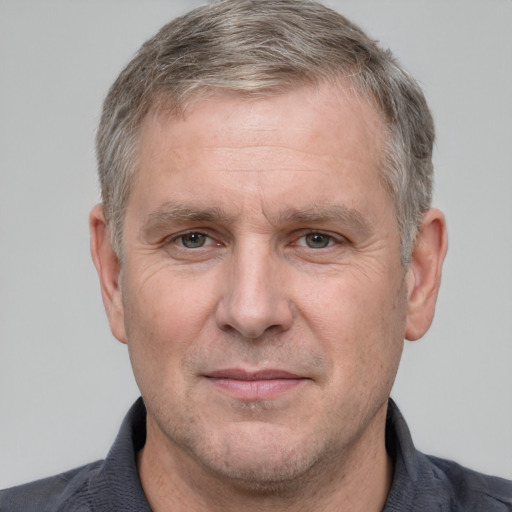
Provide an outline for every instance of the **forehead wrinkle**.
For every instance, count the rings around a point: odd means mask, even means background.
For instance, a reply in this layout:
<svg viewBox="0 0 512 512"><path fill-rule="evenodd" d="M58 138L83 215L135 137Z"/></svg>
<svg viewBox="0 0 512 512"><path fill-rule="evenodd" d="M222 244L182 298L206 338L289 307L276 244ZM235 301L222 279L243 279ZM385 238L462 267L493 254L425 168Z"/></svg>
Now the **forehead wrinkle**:
<svg viewBox="0 0 512 512"><path fill-rule="evenodd" d="M283 172L323 172L327 171L342 172L352 167L357 168L372 166L378 168L379 163L375 161L374 155L372 151L355 155L330 155L323 151L314 152L280 146L268 145L266 146L207 146L200 149L204 154L212 156L213 160L208 160L209 170L224 172L233 172L254 173L278 171ZM175 164L180 161L189 168L198 162L197 147L191 157L190 161L183 157L176 148L174 152L177 156ZM221 160L221 164L215 164L215 158Z"/></svg>
<svg viewBox="0 0 512 512"><path fill-rule="evenodd" d="M249 153L268 155L275 157L276 152L285 156L289 155L291 156L302 155L308 157L314 157L315 159L328 160L337 160L320 148L316 151L305 151L297 147L298 148L277 144L249 144L245 143L238 145L228 145L224 146L218 145L206 145L201 148L203 151L214 154L228 152L235 155L239 154L246 160L248 152Z"/></svg>
<svg viewBox="0 0 512 512"><path fill-rule="evenodd" d="M207 157L208 171L229 173L236 172L254 174L279 171L280 172L300 173L309 172L323 172L327 169L342 171L353 162L355 166L362 163L356 159L336 158L320 153L314 154L309 152L273 146L268 146L256 148L251 146L245 148L225 146L227 147L211 147L203 147L199 150ZM185 157L179 148L172 149L173 170L191 170L198 173L203 171L203 164L197 148ZM268 149L279 149L279 155L274 154ZM298 165L294 156L299 158L300 166ZM226 159L226 152L230 153Z"/></svg>

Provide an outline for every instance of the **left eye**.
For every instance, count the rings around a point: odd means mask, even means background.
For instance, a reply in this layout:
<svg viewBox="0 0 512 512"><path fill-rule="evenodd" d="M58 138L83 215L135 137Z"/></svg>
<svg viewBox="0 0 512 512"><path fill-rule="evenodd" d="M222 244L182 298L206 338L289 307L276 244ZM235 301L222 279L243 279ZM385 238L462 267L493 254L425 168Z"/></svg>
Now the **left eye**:
<svg viewBox="0 0 512 512"><path fill-rule="evenodd" d="M332 236L321 233L310 233L305 235L299 239L298 244L309 248L318 249L326 248L334 243Z"/></svg>
<svg viewBox="0 0 512 512"><path fill-rule="evenodd" d="M201 233L195 232L191 232L180 236L177 239L181 245L187 248L198 248L202 247L208 243L209 237Z"/></svg>

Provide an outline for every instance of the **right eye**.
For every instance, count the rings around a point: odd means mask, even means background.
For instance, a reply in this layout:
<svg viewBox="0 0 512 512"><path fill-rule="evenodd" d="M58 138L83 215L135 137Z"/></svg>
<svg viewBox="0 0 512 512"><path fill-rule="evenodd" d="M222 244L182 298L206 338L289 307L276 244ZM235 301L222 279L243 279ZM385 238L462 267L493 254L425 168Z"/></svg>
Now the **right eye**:
<svg viewBox="0 0 512 512"><path fill-rule="evenodd" d="M200 248L213 242L207 235L197 232L190 232L179 236L176 239L177 242L184 247L189 249Z"/></svg>

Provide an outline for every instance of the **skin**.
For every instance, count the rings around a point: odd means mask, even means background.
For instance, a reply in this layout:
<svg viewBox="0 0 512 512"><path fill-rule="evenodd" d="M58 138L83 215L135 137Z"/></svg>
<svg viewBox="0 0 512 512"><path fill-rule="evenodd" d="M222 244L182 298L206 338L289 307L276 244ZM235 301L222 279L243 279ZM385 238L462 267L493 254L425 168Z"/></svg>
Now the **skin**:
<svg viewBox="0 0 512 512"><path fill-rule="evenodd" d="M281 95L255 99L224 93L196 101L179 120L156 114L148 116L142 126L138 173L127 205L124 236L125 255L122 266L111 247L101 205L91 212L91 246L113 335L128 346L135 376L148 410L146 444L137 459L142 483L153 511L180 510L382 510L393 474L384 439L387 402L400 360L404 338L415 339L423 335L431 324L446 245L445 219L437 209L426 212L409 269L402 268L397 224L392 201L379 181L383 130L379 116L369 105L350 94L323 85L316 88L303 87Z"/></svg>

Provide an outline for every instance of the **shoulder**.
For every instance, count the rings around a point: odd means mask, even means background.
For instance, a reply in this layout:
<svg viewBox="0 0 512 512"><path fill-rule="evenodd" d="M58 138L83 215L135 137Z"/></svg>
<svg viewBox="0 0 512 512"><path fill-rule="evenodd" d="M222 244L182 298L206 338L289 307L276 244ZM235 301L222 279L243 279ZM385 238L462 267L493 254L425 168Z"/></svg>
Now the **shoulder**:
<svg viewBox="0 0 512 512"><path fill-rule="evenodd" d="M386 446L394 462L394 474L392 486L388 498L386 511L411 510L418 512L444 511L448 512L512 512L512 481L480 473L464 467L452 461L424 454L415 448L407 425L396 404L390 398L386 428Z"/></svg>
<svg viewBox="0 0 512 512"><path fill-rule="evenodd" d="M463 511L474 511L499 512L512 511L512 481L494 476L486 475L464 467L452 461L432 456L425 456L431 466L434 476L442 486L449 490L451 506L450 510Z"/></svg>
<svg viewBox="0 0 512 512"><path fill-rule="evenodd" d="M98 461L69 471L64 473L0 491L0 511L5 512L65 512L69 511L78 512L85 512L90 510L88 495L88 484L93 476L97 474L102 465L102 461Z"/></svg>

